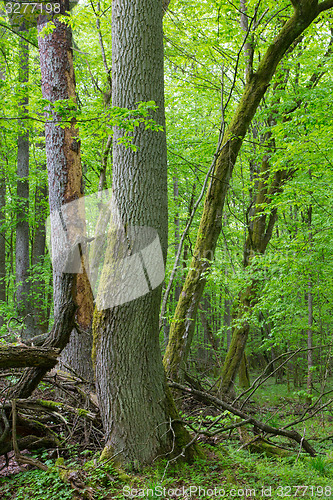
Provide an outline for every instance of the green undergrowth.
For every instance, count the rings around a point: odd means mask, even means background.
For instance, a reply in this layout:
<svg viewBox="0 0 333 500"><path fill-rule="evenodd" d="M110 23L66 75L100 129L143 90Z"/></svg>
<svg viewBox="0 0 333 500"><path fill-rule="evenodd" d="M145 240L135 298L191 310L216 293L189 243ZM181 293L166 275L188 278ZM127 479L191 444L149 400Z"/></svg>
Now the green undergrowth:
<svg viewBox="0 0 333 500"><path fill-rule="evenodd" d="M163 459L153 466L134 471L129 469L120 475L111 463L101 464L95 459L87 459L85 463L80 463L77 456L64 462L68 470L80 470L84 476L86 489L76 490L62 480L55 461L48 461L49 468L47 472L39 470L32 470L14 475L9 478L0 478L0 498L22 500L58 500L91 498L95 500L138 498L161 499L169 499L240 498L254 499L261 498L333 498L333 453L320 455L314 458L296 455L290 459L282 458L274 459L250 453L244 449L240 450L230 444L227 448L218 446L205 446L208 456L206 460L199 460L190 465L182 463L175 464Z"/></svg>
<svg viewBox="0 0 333 500"><path fill-rule="evenodd" d="M333 418L331 408L329 405L324 412L320 412L312 418L293 427L303 436L310 441L319 455L314 458L300 452L299 445L284 438L274 440L274 442L293 450L293 456L273 458L252 453L246 448L241 447L236 428L231 437L219 436L214 445L208 440L200 445L206 452L208 458L199 460L192 464L178 463L161 459L149 467L126 468L122 471L117 470L111 462L105 463L99 462L99 455L89 451L82 452L75 446L64 456L64 460L51 460L47 450L36 457L48 465L49 470L45 472L37 469L19 473L8 477L0 477L0 500L50 500L83 499L99 500L136 498L182 500L237 498L256 499L304 498L311 499L316 498L333 499ZM299 418L305 407L301 396L287 390L286 386L273 384L262 388L251 398L256 418L278 427ZM67 482L73 471L79 471L84 482L84 488L76 489ZM228 425L234 417L227 413L224 424ZM205 416L209 424L219 416ZM200 426L199 422L194 422L192 417L191 423ZM67 468L61 471L61 464Z"/></svg>

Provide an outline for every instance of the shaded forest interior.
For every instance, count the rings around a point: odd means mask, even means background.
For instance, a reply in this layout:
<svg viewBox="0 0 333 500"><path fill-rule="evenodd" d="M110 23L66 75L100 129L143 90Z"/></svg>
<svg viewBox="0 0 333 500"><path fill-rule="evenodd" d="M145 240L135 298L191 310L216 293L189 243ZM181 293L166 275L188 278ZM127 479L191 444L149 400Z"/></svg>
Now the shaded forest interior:
<svg viewBox="0 0 333 500"><path fill-rule="evenodd" d="M192 0L79 0L42 3L4 2L0 20L0 498L87 499L136 498L282 497L293 496L333 498L333 391L332 334L333 286L332 205L333 161L332 122L333 0L249 0L196 2Z"/></svg>

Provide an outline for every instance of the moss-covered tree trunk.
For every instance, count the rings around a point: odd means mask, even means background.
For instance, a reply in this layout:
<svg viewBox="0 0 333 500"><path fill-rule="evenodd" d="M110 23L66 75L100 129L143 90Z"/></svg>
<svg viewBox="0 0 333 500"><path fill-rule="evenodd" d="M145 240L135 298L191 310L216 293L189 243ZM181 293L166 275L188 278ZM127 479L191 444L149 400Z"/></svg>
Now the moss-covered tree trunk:
<svg viewBox="0 0 333 500"><path fill-rule="evenodd" d="M93 321L94 345L93 352L98 396L106 437L106 445L103 457L115 455L117 461L135 463L149 463L158 456L180 451L189 440L188 434L179 423L172 422L178 417L164 374L159 343L159 314L161 295L161 286L149 286L143 296L118 302L116 296L109 296L110 302L103 303L103 292L109 292L108 280L112 269L114 246L118 245L119 267L127 255L134 259L146 245L129 236L131 228L151 228L157 232L165 263L167 247L167 166L165 130L156 132L140 126L135 129L133 141L138 151L127 148L118 142L125 132L115 127L113 143L113 193L121 221L122 230L110 236L97 298L97 308ZM162 3L155 0L114 0L112 34L113 105L133 109L138 101L155 101L159 108L153 116L157 123L165 127L164 106ZM148 267L157 257L151 252L144 266L145 274L149 273ZM128 290L138 285L141 277L129 276L132 283ZM120 281L119 288L125 287L126 283ZM127 243L133 244L131 253Z"/></svg>
<svg viewBox="0 0 333 500"><path fill-rule="evenodd" d="M178 302L171 327L169 341L164 358L164 365L168 376L174 379L182 379L183 372L192 338L198 306L206 281L206 275L209 271L211 264L209 260L214 253L221 228L221 219L226 195L235 163L244 138L260 102L268 87L279 63L290 46L322 11L329 9L333 6L333 1L325 1L320 4L315 0L293 0L294 13L286 22L280 32L268 48L257 68L248 78L242 97L223 139L222 145L217 157L214 173L206 196L193 257L189 271Z"/></svg>
<svg viewBox="0 0 333 500"><path fill-rule="evenodd" d="M263 159L259 175L257 192L254 201L254 209L248 230L248 234L244 248L244 268L250 268L253 258L257 255L263 255L271 238L277 214L276 208L273 208L269 216L262 212L262 208L270 204L274 195L282 190L284 183L291 174L288 170L278 171L271 175L270 170L269 154L266 154ZM240 373L240 385L246 389L246 371L245 348L249 332L249 318L252 313L252 309L257 302L259 297L258 291L259 284L256 277L256 273L254 269L249 283L245 290L239 294L238 305L234 317L234 324L230 346L221 372L221 382L219 390L220 394L226 393L230 392L233 388L237 373L242 368L242 373ZM270 132L267 133L268 147L274 151L275 145Z"/></svg>
<svg viewBox="0 0 333 500"><path fill-rule="evenodd" d="M246 268L250 266L254 256L258 254L264 254L271 237L276 217L276 209L273 209L268 220L266 215L261 213L262 207L267 206L271 203L273 195L281 191L283 185L287 178L292 176L293 172L285 170L278 171L273 174L272 179L270 179L270 169L269 154L266 154L263 159L257 183L258 184L257 193L253 204L254 208L251 221L249 225L247 238L244 249L244 267ZM244 364L245 348L248 331L247 319L250 314L253 307L258 302L258 292L255 277L253 277L251 285L251 298L246 294L240 294L239 300L240 306L236 312L237 327L233 331L231 346L222 369L221 377L220 394L226 393L232 390L238 370L239 369L239 380L242 387L247 388L243 385L242 380L246 381L246 377L243 377L246 364ZM322 68L322 62L320 62L317 69L308 81L307 87L310 89L316 86L318 82L318 70ZM266 139L268 150L274 151L275 147L275 143L271 132L267 132ZM276 122L271 116L268 121L271 126L276 124ZM331 43L325 55L325 57L329 56L331 49ZM311 221L311 209L309 209L308 217ZM312 357L312 351L310 348L309 353ZM303 103L300 99L298 106ZM310 335L310 345L311 343L311 333Z"/></svg>

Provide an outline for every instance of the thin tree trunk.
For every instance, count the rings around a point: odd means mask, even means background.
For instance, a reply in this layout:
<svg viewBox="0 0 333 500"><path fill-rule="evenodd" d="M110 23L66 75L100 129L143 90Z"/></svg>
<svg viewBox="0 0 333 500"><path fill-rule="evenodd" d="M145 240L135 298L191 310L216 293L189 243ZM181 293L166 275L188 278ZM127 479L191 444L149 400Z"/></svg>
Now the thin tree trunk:
<svg viewBox="0 0 333 500"><path fill-rule="evenodd" d="M307 345L308 349L307 354L307 391L308 395L312 395L312 379L313 357L313 330L312 332L313 324L313 306L312 283L311 275L308 284L307 300L308 304L308 318L307 341ZM312 235L311 231L312 217L312 207L310 206L308 210L308 223L310 231L309 234L309 244L311 249L312 243ZM309 397L309 403L311 403L311 397Z"/></svg>
<svg viewBox="0 0 333 500"><path fill-rule="evenodd" d="M4 227L2 227L5 222L6 218L6 180L4 168L0 166L0 301L6 303L6 239L6 235ZM2 316L0 316L0 328L4 322Z"/></svg>
<svg viewBox="0 0 333 500"><path fill-rule="evenodd" d="M249 374L247 357L244 351L241 361L239 369L239 376L238 374L239 380L239 384L242 389L246 389L250 387L250 378Z"/></svg>
<svg viewBox="0 0 333 500"><path fill-rule="evenodd" d="M308 286L308 320L307 341L307 345L308 349L307 354L307 365L308 369L307 380L307 393L310 394L312 393L312 379L313 357L313 352L312 348L313 348L312 336L313 314L313 306L312 287L312 283L313 282L309 281Z"/></svg>
<svg viewBox="0 0 333 500"><path fill-rule="evenodd" d="M19 123L19 134L17 144L18 148L17 157L17 190L18 202L16 232L16 278L17 290L16 294L18 315L24 321L24 328L22 332L22 336L25 340L34 336L34 320L30 306L30 294L31 288L29 278L29 223L28 219L29 209L29 132L27 128L27 124L22 119ZM28 111L27 107L29 102L27 89L23 87L29 82L29 44L21 38L19 40L19 80L25 96L20 102L20 109L21 116L26 115Z"/></svg>
<svg viewBox="0 0 333 500"><path fill-rule="evenodd" d="M224 329L226 332L226 348L228 352L230 346L231 340L231 310L232 302L230 298L229 296L228 298L228 290L226 285L224 288L224 306L223 323ZM225 274L227 275L227 270L225 270Z"/></svg>
<svg viewBox="0 0 333 500"><path fill-rule="evenodd" d="M197 311L211 265L211 260L216 248L217 240L221 230L221 221L225 198L234 166L244 138L260 102L266 91L279 63L290 46L312 22L321 11L330 9L333 5L329 2L323 2L318 6L317 1L311 0L293 0L294 14L285 24L264 55L256 70L246 83L244 91L235 113L223 138L221 148L217 157L214 174L206 196L193 257L189 271L178 302L173 322L171 326L169 343L164 358L164 364L168 376L174 379L181 379L193 333Z"/></svg>
<svg viewBox="0 0 333 500"><path fill-rule="evenodd" d="M219 339L215 337L213 329L207 318L207 313L209 305L209 302L207 298L205 298L204 303L204 311L202 306L199 304L200 317L201 321L204 331L204 336L205 352L206 356L205 363L206 364L205 369L207 369L215 371L215 369L218 365L220 368L219 351ZM214 353L217 362L214 362L211 356Z"/></svg>
<svg viewBox="0 0 333 500"><path fill-rule="evenodd" d="M177 261L177 257L180 240L180 230L179 209L178 205L179 201L179 190L178 179L175 175L173 178L173 197L175 208L174 222L175 254L175 258ZM180 276L178 271L175 275L174 283L173 298L173 304L178 302L179 296L181 289ZM163 320L164 344L165 348L168 344L169 338L170 324L167 318L164 315Z"/></svg>
<svg viewBox="0 0 333 500"><path fill-rule="evenodd" d="M240 22L241 28L244 32L244 42L243 52L245 56L245 78L247 82L253 76L253 57L254 53L253 44L254 44L253 35L249 36L249 27L247 11L247 0L240 0L240 11L241 9Z"/></svg>
<svg viewBox="0 0 333 500"><path fill-rule="evenodd" d="M177 415L171 395L167 387L161 359L159 343L159 312L161 296L161 286L147 288L145 295L126 302L126 296L121 303L108 302L103 305L103 292L108 291L111 285L108 281L113 264L113 253L116 244L127 256L127 241L144 248L143 242L130 239L130 228L134 226L152 228L157 230L165 262L167 246L167 197L166 142L165 132L155 132L146 130L141 126L135 129L133 142L138 148L136 152L119 144L118 140L125 132L115 127L113 149L113 190L123 229L119 229L115 243L110 234L97 300L97 310L94 315L94 356L97 390L106 437L106 446L102 457L117 455L117 461L149 463L160 454L176 452L188 442L189 436L180 424L172 421ZM154 100L159 107L153 118L165 128L164 106L163 65L162 4L153 0L114 0L112 15L112 52L113 86L112 105L132 109L138 101ZM157 258L153 254L148 257L147 265ZM131 258L135 256L140 248L134 248ZM132 285L138 285L138 277ZM124 261L120 257L119 266ZM125 286L120 282L120 289Z"/></svg>
<svg viewBox="0 0 333 500"><path fill-rule="evenodd" d="M98 189L100 191L107 189L106 173L107 169L108 158L109 154L112 149L112 135L111 135L109 136L108 136L105 148L103 152L102 161L99 180Z"/></svg>
<svg viewBox="0 0 333 500"><path fill-rule="evenodd" d="M5 153L1 152L0 180L0 302L6 303L6 234L5 229L3 226L6 220L6 189L5 160ZM5 68L1 63L0 68L0 79L5 81L6 75ZM0 315L0 328L4 322L3 316Z"/></svg>
<svg viewBox="0 0 333 500"><path fill-rule="evenodd" d="M48 198L48 190L43 181L37 184L35 196L35 224L31 258L32 262L32 266L39 266L38 273L43 264L45 255L46 241L46 205ZM34 306L33 304L35 322L37 329L44 334L48 328L48 320L47 301L45 295L45 281L43 277L39 276L38 279L35 279L32 284L32 290L34 293ZM46 166L45 164L41 169L45 170Z"/></svg>
<svg viewBox="0 0 333 500"><path fill-rule="evenodd" d="M177 256L178 248L180 241L180 230L179 207L179 186L177 177L173 177L173 195L175 207L174 224L175 248L175 256ZM175 285L174 292L174 299L177 304L179 297L181 289L180 278L179 276L176 276L175 282L174 287ZM192 203L190 207L189 214L190 214L192 210Z"/></svg>
<svg viewBox="0 0 333 500"><path fill-rule="evenodd" d="M268 189L268 182L270 171L269 156L265 155L261 167L257 193L255 198L253 219L250 223L247 237L244 249L244 269L250 266L254 256L259 254L263 255L271 238L276 218L277 211L274 207L269 217L261 213L263 204L266 206L270 204L274 194L280 191L288 176L287 171L278 171L273 174L273 179ZM222 378L219 390L220 394L227 393L233 390L233 388L236 376L243 359L243 374L242 380L246 380L247 377L245 372L246 364L244 357L246 344L249 332L249 327L248 318L251 313L253 306L257 303L258 297L258 283L255 275L247 287L239 296L239 303L234 317L236 326L233 327L231 342L221 373ZM275 146L269 132L268 137L270 144L270 148L273 150Z"/></svg>

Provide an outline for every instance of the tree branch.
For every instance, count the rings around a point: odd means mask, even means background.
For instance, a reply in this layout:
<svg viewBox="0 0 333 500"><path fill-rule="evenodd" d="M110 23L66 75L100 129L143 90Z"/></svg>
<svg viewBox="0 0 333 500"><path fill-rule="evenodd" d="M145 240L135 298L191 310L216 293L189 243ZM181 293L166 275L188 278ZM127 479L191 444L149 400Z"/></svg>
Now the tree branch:
<svg viewBox="0 0 333 500"><path fill-rule="evenodd" d="M260 421L214 396L208 393L187 387L177 383L169 381L169 386L188 394L192 394L197 400L207 403L212 404L217 407L227 411L247 421L265 433L275 435L283 436L292 439L302 446L304 450L312 456L316 456L316 451L295 429L288 431L286 429L276 428Z"/></svg>
<svg viewBox="0 0 333 500"><path fill-rule="evenodd" d="M56 365L58 356L61 350L53 348L31 347L23 345L19 345L17 346L0 346L0 369L7 368L37 367L44 367L49 369Z"/></svg>
<svg viewBox="0 0 333 500"><path fill-rule="evenodd" d="M333 6L333 0L326 0L322 2L318 5L318 13L320 13L328 10L332 8Z"/></svg>

